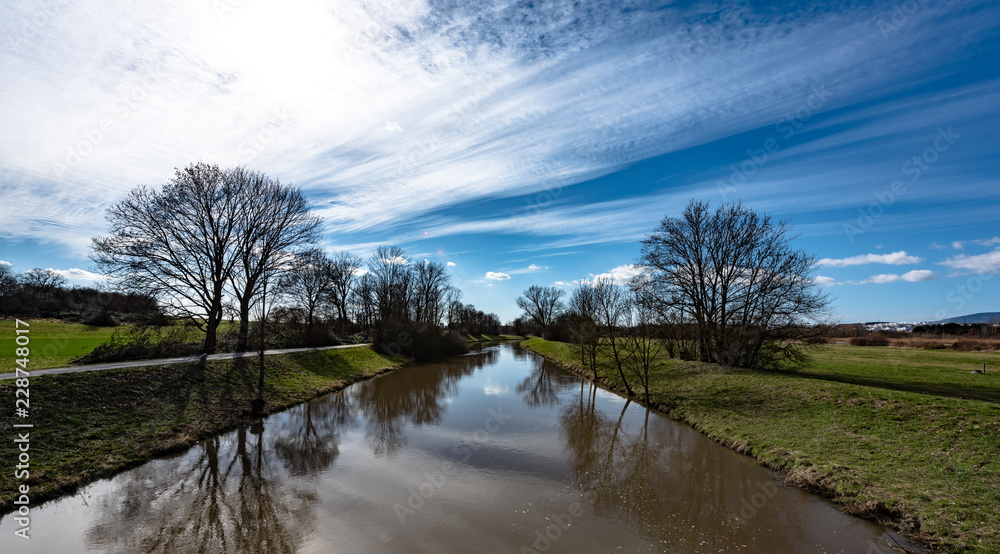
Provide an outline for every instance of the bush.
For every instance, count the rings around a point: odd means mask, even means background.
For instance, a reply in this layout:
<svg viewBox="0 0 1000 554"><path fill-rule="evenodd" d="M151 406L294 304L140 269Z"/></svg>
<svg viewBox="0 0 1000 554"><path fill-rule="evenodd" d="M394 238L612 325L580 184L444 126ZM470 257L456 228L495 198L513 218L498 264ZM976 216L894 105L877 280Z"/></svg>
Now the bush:
<svg viewBox="0 0 1000 554"><path fill-rule="evenodd" d="M803 340L807 344L828 344L831 342L829 338L822 336L817 336L813 337L809 337Z"/></svg>
<svg viewBox="0 0 1000 554"><path fill-rule="evenodd" d="M891 345L889 340L885 335L878 333L880 334L870 334L865 336L853 337L849 339L850 344L856 346L864 346L883 347Z"/></svg>
<svg viewBox="0 0 1000 554"><path fill-rule="evenodd" d="M542 338L549 341L568 342L573 342L570 317L568 314L561 314L548 326L542 331Z"/></svg>
<svg viewBox="0 0 1000 554"><path fill-rule="evenodd" d="M198 355L202 349L201 343L188 341L189 327L179 325L159 326L136 325L123 328L114 332L109 340L89 353L73 361L77 363L89 364L136 360L141 360Z"/></svg>
<svg viewBox="0 0 1000 554"><path fill-rule="evenodd" d="M956 340L951 346L952 350L969 351L978 351L989 350L991 345L987 341L971 340Z"/></svg>
<svg viewBox="0 0 1000 554"><path fill-rule="evenodd" d="M390 320L381 322L375 326L371 339L377 352L392 356L405 356L421 362L438 360L468 352L467 342L458 332L443 330L436 326L411 322Z"/></svg>

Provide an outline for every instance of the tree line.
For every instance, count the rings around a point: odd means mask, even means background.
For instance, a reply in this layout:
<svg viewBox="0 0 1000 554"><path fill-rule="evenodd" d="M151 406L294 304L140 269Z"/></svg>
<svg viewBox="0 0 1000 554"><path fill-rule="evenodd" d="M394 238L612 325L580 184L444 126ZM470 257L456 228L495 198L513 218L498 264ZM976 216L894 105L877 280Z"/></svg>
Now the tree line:
<svg viewBox="0 0 1000 554"><path fill-rule="evenodd" d="M14 272L10 265L0 264L0 316L5 318L12 317L59 318L94 325L112 325L120 321L143 321L160 316L156 301L143 295L103 290L95 287L70 287L66 278L51 269L34 268L19 274Z"/></svg>
<svg viewBox="0 0 1000 554"><path fill-rule="evenodd" d="M597 380L603 371L616 372L630 394L635 383L648 397L649 375L662 361L661 352L671 357L757 369L795 368L804 364L808 339L825 331L830 301L811 276L816 266L815 257L791 247L790 224L739 204L726 204L711 212L708 203L692 200L680 217L665 217L656 229L643 240L637 275L624 284L605 277L580 283L566 305L562 301L565 291L557 287L530 286L516 301L526 316L544 332L544 337L574 343L583 363Z"/></svg>

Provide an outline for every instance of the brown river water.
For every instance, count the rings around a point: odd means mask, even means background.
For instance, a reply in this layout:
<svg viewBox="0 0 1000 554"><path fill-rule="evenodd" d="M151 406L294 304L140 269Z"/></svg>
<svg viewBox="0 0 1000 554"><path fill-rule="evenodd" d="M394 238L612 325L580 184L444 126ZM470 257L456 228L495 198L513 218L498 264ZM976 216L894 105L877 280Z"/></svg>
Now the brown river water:
<svg viewBox="0 0 1000 554"><path fill-rule="evenodd" d="M501 553L621 552L890 553L893 537L873 523L843 514L826 500L783 485L775 475L687 427L600 388L513 344L499 344L443 363L412 366L276 414L263 421L202 442L182 453L157 459L32 510L29 541L15 537L12 515L0 520L0 551L23 553L121 552L402 553L494 552Z"/></svg>

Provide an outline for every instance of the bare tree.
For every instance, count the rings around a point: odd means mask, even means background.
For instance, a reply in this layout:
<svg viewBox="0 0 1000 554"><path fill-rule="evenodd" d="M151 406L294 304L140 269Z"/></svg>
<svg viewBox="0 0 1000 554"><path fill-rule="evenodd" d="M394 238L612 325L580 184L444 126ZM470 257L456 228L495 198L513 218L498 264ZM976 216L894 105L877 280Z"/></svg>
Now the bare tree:
<svg viewBox="0 0 1000 554"><path fill-rule="evenodd" d="M239 310L240 325L237 348L241 352L247 349L250 310L252 302L263 285L263 278L291 261L291 250L313 242L318 239L322 220L312 214L309 204L299 188L282 184L262 173L239 167L225 171L226 177L241 194L240 201L242 208L238 213L235 244L237 263L230 279ZM310 311L310 329L312 323Z"/></svg>
<svg viewBox="0 0 1000 554"><path fill-rule="evenodd" d="M330 268L330 278L331 282L330 299L337 312L338 322L342 331L346 329L350 321L349 309L354 288L359 279L360 271L363 262L359 256L342 251L335 254L332 260Z"/></svg>
<svg viewBox="0 0 1000 554"><path fill-rule="evenodd" d="M279 286L282 294L292 299L295 304L305 308L307 320L306 340L312 340L314 323L316 313L333 292L333 263L320 248L310 248L296 254L292 266L280 279Z"/></svg>
<svg viewBox="0 0 1000 554"><path fill-rule="evenodd" d="M699 357L704 361L754 368L796 366L804 362L802 338L818 332L813 325L828 316L829 297L821 293L811 275L815 267L815 258L790 246L789 221L774 221L769 215L756 212L739 204L726 204L710 214L708 203L691 200L681 218L664 218L656 230L643 241L641 264L649 267L662 301L674 306L693 320L697 336Z"/></svg>
<svg viewBox="0 0 1000 554"><path fill-rule="evenodd" d="M34 268L22 274L19 279L22 286L29 287L38 292L45 293L51 293L57 289L65 287L67 279L50 269Z"/></svg>
<svg viewBox="0 0 1000 554"><path fill-rule="evenodd" d="M14 304L13 300L18 288L18 280L8 264L0 264L0 315L6 317L17 308Z"/></svg>
<svg viewBox="0 0 1000 554"><path fill-rule="evenodd" d="M411 261L403 249L397 246L379 246L370 258L368 263L369 275L371 275L372 292L377 310L377 316L380 320L395 319L402 321L410 320L410 304L413 280Z"/></svg>
<svg viewBox="0 0 1000 554"><path fill-rule="evenodd" d="M91 257L99 272L114 277L119 286L127 290L146 294L160 301L169 312L189 319L205 332L204 350L208 353L215 352L218 326L223 316L224 289L239 258L235 249L244 196L238 188L243 183L231 181L218 166L198 163L176 172L174 178L159 190L143 185L133 190L126 198L107 209L106 218L109 225L109 236L93 238Z"/></svg>
<svg viewBox="0 0 1000 554"><path fill-rule="evenodd" d="M582 283L574 291L569 303L570 325L570 334L573 342L580 351L581 361L584 367L590 367L594 379L598 379L598 369L597 358L601 342L601 338L597 322L597 311L592 286L588 283Z"/></svg>
<svg viewBox="0 0 1000 554"><path fill-rule="evenodd" d="M537 285L532 285L519 296L516 300L517 305L531 318L544 329L549 326L564 308L560 298L565 295L565 291L555 286L544 287Z"/></svg>
<svg viewBox="0 0 1000 554"><path fill-rule="evenodd" d="M608 278L598 278L592 285L591 293L595 316L602 336L601 347L610 353L610 364L618 373L627 391L631 396L633 392L625 372L625 366L632 354L625 334L631 323L631 312L632 308L631 297L627 289Z"/></svg>
<svg viewBox="0 0 1000 554"><path fill-rule="evenodd" d="M451 289L449 276L445 265L440 263L427 261L423 264L417 264L413 271L413 305L415 321L435 325L439 324L445 311L444 303L447 296L447 291Z"/></svg>
<svg viewBox="0 0 1000 554"><path fill-rule="evenodd" d="M624 364L643 387L644 399L648 405L649 399L649 385L652 372L663 363L659 356L663 346L663 342L660 336L661 326L656 309L656 300L650 293L649 289L645 289L640 286L633 286L631 290L631 306L630 324L627 328L624 339L625 348L629 353Z"/></svg>

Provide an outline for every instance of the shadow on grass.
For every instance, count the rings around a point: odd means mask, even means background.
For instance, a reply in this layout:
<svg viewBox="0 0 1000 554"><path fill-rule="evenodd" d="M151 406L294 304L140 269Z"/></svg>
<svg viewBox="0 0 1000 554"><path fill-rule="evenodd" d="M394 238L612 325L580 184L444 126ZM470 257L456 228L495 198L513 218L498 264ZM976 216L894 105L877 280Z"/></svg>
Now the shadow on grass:
<svg viewBox="0 0 1000 554"><path fill-rule="evenodd" d="M981 377L990 380L983 383L994 386L986 388L967 383L925 383L910 381L902 381L897 379L838 374L819 374L801 370L793 375L797 377L859 385L903 392L907 392L959 399L984 401L994 403L1000 403L1000 392L996 387L995 378L987 375Z"/></svg>

